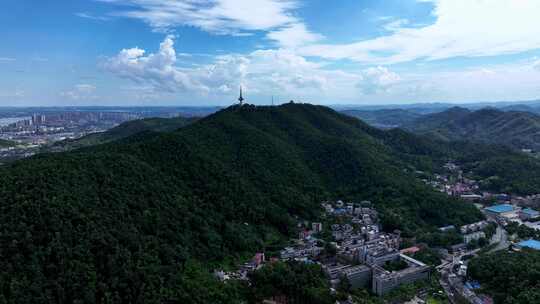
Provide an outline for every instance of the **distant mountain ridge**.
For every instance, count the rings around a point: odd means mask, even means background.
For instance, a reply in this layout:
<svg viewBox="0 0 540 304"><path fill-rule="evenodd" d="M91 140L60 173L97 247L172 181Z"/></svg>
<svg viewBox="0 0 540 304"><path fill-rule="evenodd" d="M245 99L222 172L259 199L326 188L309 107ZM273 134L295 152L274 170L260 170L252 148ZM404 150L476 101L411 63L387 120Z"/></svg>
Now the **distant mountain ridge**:
<svg viewBox="0 0 540 304"><path fill-rule="evenodd" d="M478 109L474 108L469 108L462 106L442 106L434 108L430 107L423 108L419 106L412 108L394 108L372 109L368 110L363 108L341 110L340 112L347 115L358 118L375 127L386 129L398 127L409 127L416 120L426 119L439 121L443 118L435 114L443 113L442 116L447 115L449 120L455 118L461 113L483 110L488 108L506 112L524 112L536 114L540 114L540 108L520 104L501 107L486 107Z"/></svg>
<svg viewBox="0 0 540 304"><path fill-rule="evenodd" d="M540 100L526 100L522 101L506 101L482 102L452 103L437 102L425 103L390 104L374 105L332 105L331 107L339 111L354 110L369 111L395 109L402 109L422 114L428 114L440 112L456 106L473 110L477 110L488 107L497 108L503 110L516 109L520 108L521 110L526 109L540 113Z"/></svg>
<svg viewBox="0 0 540 304"><path fill-rule="evenodd" d="M510 146L517 149L531 149L540 150L540 116L534 113L517 111L503 111L493 108L484 108L476 111L472 111L464 108L455 107L439 113L430 114L403 125L403 128L419 134L426 135L443 140L449 141L454 140L464 140L481 142L493 144L502 144Z"/></svg>
<svg viewBox="0 0 540 304"><path fill-rule="evenodd" d="M402 109L382 109L378 110L374 110L370 111L366 110L345 110L340 112L358 118L371 125L375 127L384 128L394 128L411 122L417 119L422 116L422 115L413 111Z"/></svg>

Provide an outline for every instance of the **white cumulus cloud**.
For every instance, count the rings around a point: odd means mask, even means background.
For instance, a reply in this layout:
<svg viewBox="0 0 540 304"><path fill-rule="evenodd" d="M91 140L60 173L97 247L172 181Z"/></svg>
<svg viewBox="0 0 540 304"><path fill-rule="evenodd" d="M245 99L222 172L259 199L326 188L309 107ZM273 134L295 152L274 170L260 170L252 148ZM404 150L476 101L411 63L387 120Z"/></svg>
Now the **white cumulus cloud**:
<svg viewBox="0 0 540 304"><path fill-rule="evenodd" d="M172 36L167 36L161 44L157 53L149 54L145 56L145 50L138 48L123 49L117 56L107 59L102 63L102 67L106 70L120 77L129 79L141 84L149 84L161 90L172 92L180 90L184 90L203 89L200 85L196 83L183 71L176 67L176 53L174 47L174 41Z"/></svg>
<svg viewBox="0 0 540 304"><path fill-rule="evenodd" d="M75 16L86 19L97 21L108 21L110 18L103 16L97 16L89 13L83 12L78 12L80 13L75 13Z"/></svg>
<svg viewBox="0 0 540 304"><path fill-rule="evenodd" d="M14 89L10 89L6 91L0 90L0 97L3 98L21 98L26 96L26 92L20 88L16 88Z"/></svg>
<svg viewBox="0 0 540 304"><path fill-rule="evenodd" d="M180 26L193 26L209 32L221 34L239 34L255 30L269 30L299 21L292 15L291 11L297 8L298 4L296 0L177 0L98 0L104 2L125 5L128 10L116 11L115 15L139 19L144 21L154 28L160 30L165 30Z"/></svg>
<svg viewBox="0 0 540 304"><path fill-rule="evenodd" d="M429 71L393 71L390 67L379 65L358 70L347 71L328 66L328 62L314 61L300 55L293 49L273 49L259 50L244 54L231 54L212 57L209 63L196 65L189 67L180 67L177 62L173 36L166 36L157 51L152 53L136 47L122 50L116 55L106 59L101 63L104 69L119 77L130 80L143 90L138 90L135 98L143 100L171 98L183 96L201 100L223 101L234 100L240 84L244 86L246 97L268 98L272 95L315 102L353 103L358 102L384 102L397 103L407 101L419 102L492 100L511 99L537 99L540 74L537 70L539 64L537 58L512 65L492 65L445 72ZM80 86L64 94L74 99L89 87Z"/></svg>
<svg viewBox="0 0 540 304"><path fill-rule="evenodd" d="M144 50L139 48L122 49L116 56L105 59L102 65L104 69L119 77L131 80L138 84L148 87L152 87L156 91L173 93L188 92L199 94L215 94L235 92L241 83L254 92L260 93L305 91L314 92L325 91L333 81L338 83L344 78L353 79L354 77L346 73L326 70L319 64L311 62L301 56L296 55L293 51L284 49L272 50L258 50L248 54L242 55L229 54L215 57L211 63L191 68L182 68L176 65L176 52L174 46L174 37L167 36L156 53L148 53Z"/></svg>
<svg viewBox="0 0 540 304"><path fill-rule="evenodd" d="M367 69L362 72L362 80L356 85L361 89L364 94L369 95L387 91L394 85L400 82L401 78L399 75L389 70L388 68L380 66L372 67Z"/></svg>
<svg viewBox="0 0 540 304"><path fill-rule="evenodd" d="M540 1L534 0L430 0L434 5L433 15L436 19L435 23L422 27L406 27L407 23L401 22L390 24L391 34L347 44L320 44L307 46L301 49L301 54L309 56L316 56L329 59L349 59L361 62L380 64L388 64L411 61L418 59L436 60L461 56L467 57L488 56L517 53L540 48Z"/></svg>
<svg viewBox="0 0 540 304"><path fill-rule="evenodd" d="M540 59L539 59L534 62L533 63L532 67L537 70L540 71Z"/></svg>
<svg viewBox="0 0 540 304"><path fill-rule="evenodd" d="M77 84L70 90L64 91L60 93L60 96L71 100L87 100L96 99L99 97L94 94L96 90L96 86L89 84Z"/></svg>
<svg viewBox="0 0 540 304"><path fill-rule="evenodd" d="M276 41L279 45L285 48L294 48L298 46L303 46L320 41L325 37L321 35L312 32L307 29L305 24L301 23L294 23L285 27L268 33L267 36L268 39Z"/></svg>

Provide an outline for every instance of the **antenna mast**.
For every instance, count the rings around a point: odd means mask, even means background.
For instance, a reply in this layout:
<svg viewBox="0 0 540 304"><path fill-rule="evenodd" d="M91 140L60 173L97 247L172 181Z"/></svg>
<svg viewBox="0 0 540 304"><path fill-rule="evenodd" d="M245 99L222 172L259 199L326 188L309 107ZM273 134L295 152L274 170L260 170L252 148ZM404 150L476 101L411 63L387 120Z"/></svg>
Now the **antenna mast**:
<svg viewBox="0 0 540 304"><path fill-rule="evenodd" d="M239 105L243 105L244 98L243 97L242 90L242 86L240 86L240 95L238 99L239 103Z"/></svg>

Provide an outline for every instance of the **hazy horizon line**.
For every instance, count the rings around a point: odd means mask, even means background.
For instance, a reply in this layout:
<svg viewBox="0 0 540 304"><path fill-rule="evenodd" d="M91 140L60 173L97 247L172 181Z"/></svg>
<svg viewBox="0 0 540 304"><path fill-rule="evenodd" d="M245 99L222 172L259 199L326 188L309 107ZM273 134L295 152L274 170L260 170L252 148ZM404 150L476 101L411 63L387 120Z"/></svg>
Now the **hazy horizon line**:
<svg viewBox="0 0 540 304"><path fill-rule="evenodd" d="M523 104L540 103L540 97L539 99L521 100L482 101L467 101L461 102L441 101L421 102L399 103L364 103L360 104L348 103L336 103L320 104L307 101L298 100L293 102L333 107L381 107L396 106L396 107L420 105L468 105L507 104ZM229 105L217 105L213 104L193 105L90 105L43 105L11 106L0 106L0 109L7 109L42 108L225 108L236 103L232 103ZM252 104L258 106L269 106L273 104ZM276 107L278 105L287 104L288 102L275 103Z"/></svg>

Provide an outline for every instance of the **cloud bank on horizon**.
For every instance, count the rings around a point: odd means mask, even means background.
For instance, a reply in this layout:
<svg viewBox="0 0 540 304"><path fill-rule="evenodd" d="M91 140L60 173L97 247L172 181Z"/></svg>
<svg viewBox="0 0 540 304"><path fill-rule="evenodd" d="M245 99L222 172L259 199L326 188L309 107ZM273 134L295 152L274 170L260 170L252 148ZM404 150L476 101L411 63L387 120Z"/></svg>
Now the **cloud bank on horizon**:
<svg viewBox="0 0 540 304"><path fill-rule="evenodd" d="M193 105L210 104L226 105L232 102L239 86L244 86L250 103L268 104L272 95L283 101L292 99L318 103L370 103L449 102L540 99L540 0L409 0L365 1L343 0L338 3L316 0L91 0L83 3L46 8L53 11L19 30L9 26L0 30L8 40L6 46L0 46L0 77L6 85L0 85L0 105L50 104L59 105L100 104L104 105L133 104ZM7 2L8 9L21 12L26 0ZM7 22L20 25L23 20L3 9Z"/></svg>

